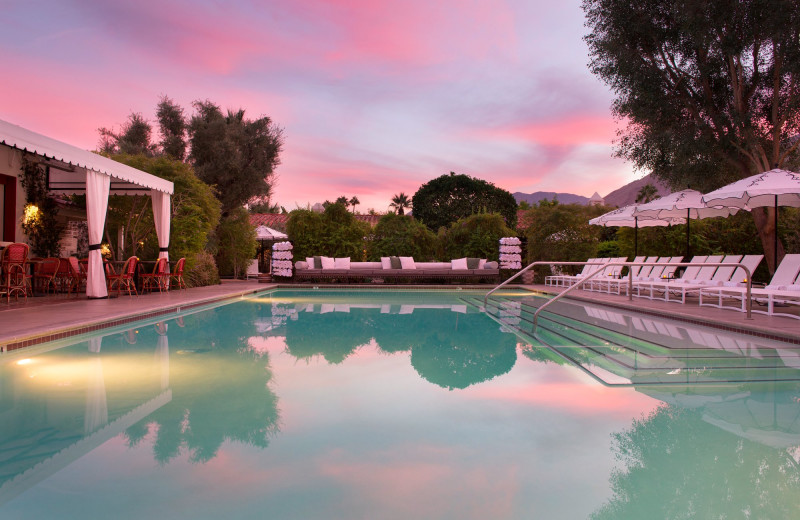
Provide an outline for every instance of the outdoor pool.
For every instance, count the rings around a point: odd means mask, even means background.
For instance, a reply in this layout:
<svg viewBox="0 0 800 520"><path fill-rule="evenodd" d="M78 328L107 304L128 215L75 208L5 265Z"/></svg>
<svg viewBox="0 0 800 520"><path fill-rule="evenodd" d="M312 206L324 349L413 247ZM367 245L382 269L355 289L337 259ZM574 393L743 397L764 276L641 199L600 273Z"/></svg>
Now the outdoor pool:
<svg viewBox="0 0 800 520"><path fill-rule="evenodd" d="M231 303L0 355L0 519L161 519L273 518L280 519L491 519L800 518L800 346L576 302L557 302L531 335L530 315L543 300L527 292L505 291L482 313L483 292L457 291L307 290L273 290Z"/></svg>

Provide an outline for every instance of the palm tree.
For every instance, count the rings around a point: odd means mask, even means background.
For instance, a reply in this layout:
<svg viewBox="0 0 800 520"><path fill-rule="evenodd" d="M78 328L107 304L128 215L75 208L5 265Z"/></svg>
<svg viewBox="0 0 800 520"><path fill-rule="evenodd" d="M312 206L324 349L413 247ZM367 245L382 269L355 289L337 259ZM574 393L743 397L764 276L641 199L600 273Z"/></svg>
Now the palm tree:
<svg viewBox="0 0 800 520"><path fill-rule="evenodd" d="M640 203L647 203L653 200L658 197L658 192L657 188L653 185L648 183L641 188L638 193L636 197L635 202Z"/></svg>
<svg viewBox="0 0 800 520"><path fill-rule="evenodd" d="M353 196L349 201L349 204L353 206L353 213L355 214L356 205L360 204L360 202L357 196Z"/></svg>
<svg viewBox="0 0 800 520"><path fill-rule="evenodd" d="M394 196L390 205L390 207L395 208L398 215L404 215L404 208L411 208L411 201L407 195L402 192Z"/></svg>

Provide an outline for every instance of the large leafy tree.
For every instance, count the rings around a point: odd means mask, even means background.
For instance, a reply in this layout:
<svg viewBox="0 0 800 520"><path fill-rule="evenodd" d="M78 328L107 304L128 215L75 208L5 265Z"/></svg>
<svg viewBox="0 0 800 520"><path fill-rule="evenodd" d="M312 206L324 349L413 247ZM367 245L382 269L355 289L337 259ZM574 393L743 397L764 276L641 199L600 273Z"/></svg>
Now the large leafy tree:
<svg viewBox="0 0 800 520"><path fill-rule="evenodd" d="M460 219L479 213L500 213L510 228L516 227L516 217L517 205L513 196L505 190L501 189L486 181L461 174L452 173L441 176L422 185L412 198L413 216L435 231Z"/></svg>
<svg viewBox="0 0 800 520"><path fill-rule="evenodd" d="M187 125L183 109L167 96L163 96L157 106L157 116L161 138L160 146L163 154L173 159L184 161L186 154L186 131Z"/></svg>
<svg viewBox="0 0 800 520"><path fill-rule="evenodd" d="M224 215L254 198L268 196L271 189L271 180L279 163L279 155L283 145L283 130L272 123L269 117L264 116L254 120L246 119L244 110L228 111L225 115L218 106L209 101L196 101L194 105L195 111L188 128L191 147L190 159L199 177L205 182L216 187Z"/></svg>
<svg viewBox="0 0 800 520"><path fill-rule="evenodd" d="M616 97L612 112L628 125L620 132L617 154L648 170L675 188L690 186L706 191L740 178L778 167L790 168L795 165L800 127L800 13L794 0L583 0L589 33L585 38L591 52L591 70L612 87ZM771 208L752 212L771 270L776 265L771 246L775 231Z"/></svg>

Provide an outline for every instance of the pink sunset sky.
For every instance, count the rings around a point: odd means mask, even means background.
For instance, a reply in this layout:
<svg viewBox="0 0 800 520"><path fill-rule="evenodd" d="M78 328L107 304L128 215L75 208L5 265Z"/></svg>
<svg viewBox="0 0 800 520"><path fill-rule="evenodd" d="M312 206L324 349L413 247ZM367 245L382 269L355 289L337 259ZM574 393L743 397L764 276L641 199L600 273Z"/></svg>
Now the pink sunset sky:
<svg viewBox="0 0 800 520"><path fill-rule="evenodd" d="M155 108L162 94L170 97L191 114L191 101L209 99L225 109L244 108L251 119L265 114L284 129L286 138L273 201L289 209L343 196L360 198L359 211L386 210L392 196L401 191L411 196L424 183L451 170L484 179L512 192L557 191L589 196L595 191L603 195L638 177L631 165L612 157L612 144L617 126L610 112L612 92L589 72L580 0L553 2L542 0L419 0L375 1L272 0L268 2L36 0L4 4L1 38L4 60L0 118L88 150L98 147L98 127L119 128L131 112L139 112L155 124Z"/></svg>

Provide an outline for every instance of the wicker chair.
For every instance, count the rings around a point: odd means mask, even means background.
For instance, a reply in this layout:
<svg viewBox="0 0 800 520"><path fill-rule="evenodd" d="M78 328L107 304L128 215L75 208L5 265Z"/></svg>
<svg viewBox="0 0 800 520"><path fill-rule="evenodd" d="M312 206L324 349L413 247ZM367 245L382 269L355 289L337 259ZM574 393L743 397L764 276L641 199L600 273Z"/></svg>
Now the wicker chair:
<svg viewBox="0 0 800 520"><path fill-rule="evenodd" d="M113 269L107 272L106 277L109 292L113 290L116 284L117 294L118 296L124 286L130 296L132 290L138 297L138 292L136 287L134 278L139 260L137 256L132 256L127 259L120 273L118 274L113 273Z"/></svg>
<svg viewBox="0 0 800 520"><path fill-rule="evenodd" d="M152 273L141 274L140 278L142 282L142 289L143 293L145 290L152 291L156 288L161 292L167 289L168 282L170 276L167 270L167 260L164 258L158 258L153 269Z"/></svg>
<svg viewBox="0 0 800 520"><path fill-rule="evenodd" d="M178 260L176 264L173 272L169 274L169 278L172 283L176 283L179 289L187 289L183 276L185 264L186 259L183 257Z"/></svg>

